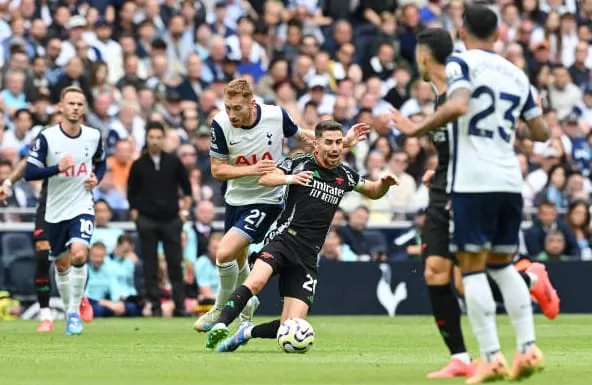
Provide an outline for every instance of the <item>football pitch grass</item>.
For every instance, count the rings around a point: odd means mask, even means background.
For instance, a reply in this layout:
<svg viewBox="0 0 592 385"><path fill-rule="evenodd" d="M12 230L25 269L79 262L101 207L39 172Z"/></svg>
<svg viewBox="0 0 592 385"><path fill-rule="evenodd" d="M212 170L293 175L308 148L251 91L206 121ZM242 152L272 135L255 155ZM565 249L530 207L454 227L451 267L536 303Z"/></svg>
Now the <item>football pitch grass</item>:
<svg viewBox="0 0 592 385"><path fill-rule="evenodd" d="M425 380L426 372L439 368L447 359L445 349L430 317L343 317L311 317L310 321L316 332L315 344L309 353L303 355L282 353L274 340L253 340L236 352L223 354L207 351L204 347L205 334L197 334L190 328L194 319L102 319L86 325L83 336L70 337L64 336L64 321L56 322L54 332L50 334L36 334L36 323L29 321L0 322L0 385L114 385L118 384L167 385L223 384L250 385L273 384L354 384L358 385L385 384L464 384L464 379ZM523 382L535 385L592 385L592 316L561 315L553 322L537 316L537 340L546 356L545 372ZM506 358L511 362L515 345L508 317L498 317L498 327ZM465 318L463 325L470 350L475 356L476 345Z"/></svg>

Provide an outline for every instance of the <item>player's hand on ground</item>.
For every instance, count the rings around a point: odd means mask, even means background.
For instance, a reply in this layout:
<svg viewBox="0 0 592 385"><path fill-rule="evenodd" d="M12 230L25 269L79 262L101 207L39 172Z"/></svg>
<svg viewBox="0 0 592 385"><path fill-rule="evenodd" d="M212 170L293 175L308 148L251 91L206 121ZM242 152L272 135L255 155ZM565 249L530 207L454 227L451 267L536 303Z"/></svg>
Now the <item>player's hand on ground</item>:
<svg viewBox="0 0 592 385"><path fill-rule="evenodd" d="M365 141L367 138L370 131L370 126L365 123L357 123L350 128L347 133L344 139L344 145L351 147L355 146L359 142Z"/></svg>
<svg viewBox="0 0 592 385"><path fill-rule="evenodd" d="M435 171L433 170L426 170L422 178L422 182L425 186L429 187L431 185L433 177L434 177L435 173Z"/></svg>
<svg viewBox="0 0 592 385"><path fill-rule="evenodd" d="M59 171L62 172L75 165L74 158L70 155L68 154L66 155L60 159L59 164L58 162Z"/></svg>
<svg viewBox="0 0 592 385"><path fill-rule="evenodd" d="M313 172L311 171L303 171L295 175L293 175L293 184L306 185L308 184L313 177Z"/></svg>
<svg viewBox="0 0 592 385"><path fill-rule="evenodd" d="M390 174L387 174L381 177L381 182L389 186L391 186L398 185L398 181L396 177L394 175Z"/></svg>
<svg viewBox="0 0 592 385"><path fill-rule="evenodd" d="M254 167L254 171L253 174L259 176L267 174L274 171L276 169L276 165L274 161L270 160L261 160L251 167Z"/></svg>
<svg viewBox="0 0 592 385"><path fill-rule="evenodd" d="M91 190L98 185L98 180L95 174L93 173L91 173L84 183L86 190L89 191Z"/></svg>
<svg viewBox="0 0 592 385"><path fill-rule="evenodd" d="M402 114L399 110L393 109L391 112L391 118L393 121L397 130L406 135L412 135L415 131L415 126L413 122L407 117Z"/></svg>

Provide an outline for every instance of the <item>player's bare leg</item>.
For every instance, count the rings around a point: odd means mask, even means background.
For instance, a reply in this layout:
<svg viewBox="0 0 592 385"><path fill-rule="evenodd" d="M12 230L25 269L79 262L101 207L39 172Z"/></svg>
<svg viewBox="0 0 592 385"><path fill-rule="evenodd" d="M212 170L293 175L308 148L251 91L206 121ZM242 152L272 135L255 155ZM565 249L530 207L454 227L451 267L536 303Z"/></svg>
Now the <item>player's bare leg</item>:
<svg viewBox="0 0 592 385"><path fill-rule="evenodd" d="M424 277L427 285L433 313L435 318L436 324L444 341L448 348L451 355L449 363L443 368L439 370L428 374L427 377L433 379L440 378L463 377L468 377L472 375L474 371L470 357L465 346L461 328L461 311L456 297L452 289L450 280L452 275L453 264L450 259L435 255L426 257L425 262Z"/></svg>
<svg viewBox="0 0 592 385"><path fill-rule="evenodd" d="M243 284L237 288L229 297L219 317L210 331L206 340L206 347L212 349L222 340L228 335L228 327L239 315L252 297L260 292L271 277L273 273L273 268L268 264L259 259L257 259L251 272Z"/></svg>
<svg viewBox="0 0 592 385"><path fill-rule="evenodd" d="M237 257L246 252L243 250L248 249L250 241L243 233L233 228L225 234L220 243L216 257L220 281L220 286L216 298L215 305L205 314L200 317L193 325L193 329L199 332L203 332L211 329L214 323L218 318L227 300L234 290L238 279L239 271Z"/></svg>
<svg viewBox="0 0 592 385"><path fill-rule="evenodd" d="M543 357L541 351L536 347L533 314L530 293L524 281L512 263L513 254L499 253L490 253L488 260L488 269L489 273L499 286L504 302L505 307L516 334L517 350L514 362L509 376L510 380L519 380L543 369Z"/></svg>
<svg viewBox="0 0 592 385"><path fill-rule="evenodd" d="M51 290L49 278L49 271L50 267L49 252L50 246L48 240L38 240L35 242L36 260L35 285L36 287L37 297L40 308L40 323L37 329L37 332L49 332L53 331L53 321L51 311L49 306Z"/></svg>
<svg viewBox="0 0 592 385"><path fill-rule="evenodd" d="M468 317L474 334L478 342L482 359L477 367L474 375L467 380L467 384L475 384L503 379L508 375L507 364L501 352L496 323L496 305L487 279L486 272L487 252L476 253L461 252L456 254L462 273Z"/></svg>

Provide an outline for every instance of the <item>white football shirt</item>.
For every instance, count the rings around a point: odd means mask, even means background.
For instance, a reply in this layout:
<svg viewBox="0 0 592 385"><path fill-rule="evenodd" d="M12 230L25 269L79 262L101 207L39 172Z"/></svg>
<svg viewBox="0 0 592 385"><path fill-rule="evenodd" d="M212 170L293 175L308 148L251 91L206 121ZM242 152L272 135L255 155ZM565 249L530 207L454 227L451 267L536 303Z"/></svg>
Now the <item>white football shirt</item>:
<svg viewBox="0 0 592 385"><path fill-rule="evenodd" d="M448 175L448 192L470 193L499 192L521 193L523 182L518 162L513 149L517 119L530 120L542 114L534 99L530 83L524 72L502 57L486 50L474 49L451 55L447 60L446 69L448 87L447 92L448 96L460 89L469 90L472 94L469 106L469 112L452 123L451 157Z"/></svg>
<svg viewBox="0 0 592 385"><path fill-rule="evenodd" d="M226 112L221 110L213 119L211 129L211 144L210 155L217 158L226 159L231 166L250 166L261 160L273 160L277 162L281 160L283 153L283 138L299 134L299 129L284 109L277 106L257 104L257 120L253 126L237 128L233 127ZM259 176L246 176L239 178L228 180L225 195L226 203L233 206L241 206L253 204L282 204L284 200L284 186L272 188L258 185Z"/></svg>
<svg viewBox="0 0 592 385"><path fill-rule="evenodd" d="M35 166L43 168L57 165L60 159L69 154L74 158L74 166L47 179L47 200L45 218L46 222L56 223L74 218L79 215L84 214L94 215L94 204L92 192L85 189L84 183L93 170L93 163L104 160L105 156L100 131L94 128L82 125L80 133L77 137L70 136L63 131L60 125L56 125L44 129L39 135L32 148L27 161Z"/></svg>

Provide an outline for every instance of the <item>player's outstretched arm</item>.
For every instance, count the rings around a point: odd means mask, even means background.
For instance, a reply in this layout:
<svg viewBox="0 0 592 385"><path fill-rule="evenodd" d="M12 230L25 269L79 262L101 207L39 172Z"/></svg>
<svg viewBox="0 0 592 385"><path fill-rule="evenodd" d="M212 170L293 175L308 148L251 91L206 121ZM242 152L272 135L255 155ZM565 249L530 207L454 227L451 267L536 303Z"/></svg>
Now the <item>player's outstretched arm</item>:
<svg viewBox="0 0 592 385"><path fill-rule="evenodd" d="M303 185L307 185L312 178L312 171L303 171L297 174L293 175L287 175L280 169L276 169L272 172L264 175L259 178L258 184L263 186L270 187L274 187L278 186L296 184Z"/></svg>
<svg viewBox="0 0 592 385"><path fill-rule="evenodd" d="M218 180L223 181L234 179L247 176L258 176L266 174L275 170L276 165L274 161L270 160L259 160L256 164L248 166L235 166L228 164L226 159L211 156L211 172L213 177Z"/></svg>
<svg viewBox="0 0 592 385"><path fill-rule="evenodd" d="M395 176L388 174L377 181L365 181L357 185L353 190L371 199L376 200L381 198L387 193L391 186L397 185L398 182Z"/></svg>
<svg viewBox="0 0 592 385"><path fill-rule="evenodd" d="M414 136L421 136L450 122L468 113L470 100L472 95L472 91L466 88L459 88L451 93L447 101L434 112L415 127L415 132Z"/></svg>

